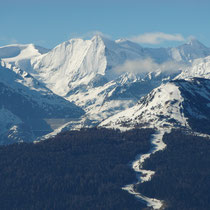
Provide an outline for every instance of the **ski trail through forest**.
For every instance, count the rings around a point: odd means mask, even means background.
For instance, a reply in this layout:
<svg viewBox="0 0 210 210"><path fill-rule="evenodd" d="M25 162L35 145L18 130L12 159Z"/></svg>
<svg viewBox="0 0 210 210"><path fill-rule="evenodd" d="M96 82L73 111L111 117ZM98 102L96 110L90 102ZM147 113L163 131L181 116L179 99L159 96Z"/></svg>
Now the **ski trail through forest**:
<svg viewBox="0 0 210 210"><path fill-rule="evenodd" d="M168 129L159 129L152 135L151 140L152 147L148 153L142 154L137 155L136 159L131 163L131 166L136 173L137 180L138 180L136 183L127 185L121 189L128 191L131 194L135 195L135 197L146 203L148 207L152 207L154 209L159 209L164 206L163 205L163 201L154 198L150 198L143 195L142 194L135 191L135 185L137 185L147 181L150 181L152 177L155 173L155 171L147 170L143 169L143 164L146 159L150 157L150 155L155 153L161 150L165 149L166 145L163 141L162 138L163 140L164 133L168 133L171 131Z"/></svg>

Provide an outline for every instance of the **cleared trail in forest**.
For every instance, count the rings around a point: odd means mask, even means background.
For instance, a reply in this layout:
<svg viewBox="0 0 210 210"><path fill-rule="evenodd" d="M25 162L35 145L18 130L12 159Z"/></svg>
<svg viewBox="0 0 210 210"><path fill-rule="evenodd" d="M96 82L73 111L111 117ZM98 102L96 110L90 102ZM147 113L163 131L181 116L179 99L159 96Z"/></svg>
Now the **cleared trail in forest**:
<svg viewBox="0 0 210 210"><path fill-rule="evenodd" d="M159 129L152 135L151 140L152 147L150 151L148 153L142 154L137 155L136 159L131 163L131 166L136 173L137 178L137 182L136 183L127 185L121 189L128 191L131 194L135 195L135 197L146 203L148 207L152 207L154 209L161 209L163 206L163 201L154 198L150 198L145 196L140 193L136 192L134 188L136 184L137 185L147 181L150 181L152 177L155 173L155 171L147 170L143 169L143 164L146 159L150 157L150 155L155 153L159 151L164 149L166 146L162 139L163 139L164 133L167 133L171 131L168 129Z"/></svg>

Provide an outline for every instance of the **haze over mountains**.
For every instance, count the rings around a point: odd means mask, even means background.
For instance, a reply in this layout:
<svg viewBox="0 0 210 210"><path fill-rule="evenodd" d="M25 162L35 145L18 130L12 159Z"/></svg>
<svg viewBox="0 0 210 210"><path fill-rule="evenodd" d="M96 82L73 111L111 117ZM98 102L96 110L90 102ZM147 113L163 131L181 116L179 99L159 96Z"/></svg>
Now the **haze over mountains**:
<svg viewBox="0 0 210 210"><path fill-rule="evenodd" d="M32 141L39 137L50 133L54 134L62 130L89 126L102 125L116 128L130 126L154 127L159 126L184 127L205 133L209 129L199 126L204 122L209 123L209 105L210 85L209 81L210 69L210 49L194 39L183 45L173 48L144 48L137 44L124 39L113 41L97 35L90 40L74 39L62 43L50 51L32 44L26 45L17 44L0 47L0 57L1 61L0 70L1 99L0 122L3 129L0 134L2 138L1 144L7 144L22 141Z"/></svg>

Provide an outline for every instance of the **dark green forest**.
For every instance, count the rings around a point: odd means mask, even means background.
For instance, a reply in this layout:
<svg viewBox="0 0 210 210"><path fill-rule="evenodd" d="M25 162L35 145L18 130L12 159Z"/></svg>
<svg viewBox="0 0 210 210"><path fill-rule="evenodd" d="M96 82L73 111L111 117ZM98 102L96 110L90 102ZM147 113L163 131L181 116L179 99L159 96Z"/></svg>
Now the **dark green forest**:
<svg viewBox="0 0 210 210"><path fill-rule="evenodd" d="M23 209L37 210L44 209L49 210L76 209L127 210L148 209L145 204L139 201L132 195L121 189L127 184L136 182L136 177L135 172L129 167L129 162L135 159L135 156L140 153L145 153L149 151L151 146L149 141L152 133L155 132L151 129L135 129L123 133L118 130L101 129L93 128L91 129L83 129L79 131L70 131L59 134L55 137L36 144L30 143L23 143L0 147L0 209L4 210ZM151 155L151 158L146 160L144 164L144 168L156 171L151 181L136 186L136 190L149 197L153 197L165 201L165 205L166 209L175 210L210 210L210 171L209 167L210 163L210 139L185 134L180 130L175 130L168 134L164 134L164 141L167 145L166 149Z"/></svg>
<svg viewBox="0 0 210 210"><path fill-rule="evenodd" d="M150 197L154 197L165 201L168 210L210 210L210 139L191 135L184 134L182 131L175 130L170 133L164 135L164 141L167 145L167 148L163 151L158 152L152 155L151 158L146 160L144 164L144 168L157 171L150 182L146 182L138 186L137 187L138 191Z"/></svg>
<svg viewBox="0 0 210 210"><path fill-rule="evenodd" d="M16 210L23 209L37 210L44 209L56 209L60 210L64 209L91 209L89 210L98 209L143 209L147 206L140 202L127 192L121 189L124 185L136 182L136 177L135 173L130 167L128 163L135 158L137 154L147 152L150 148L150 144L149 140L153 130L149 129L133 130L122 133L116 130L100 129L92 128L94 129L84 129L77 131L66 132L58 135L54 138L36 144L28 143L17 144L0 147L0 209Z"/></svg>

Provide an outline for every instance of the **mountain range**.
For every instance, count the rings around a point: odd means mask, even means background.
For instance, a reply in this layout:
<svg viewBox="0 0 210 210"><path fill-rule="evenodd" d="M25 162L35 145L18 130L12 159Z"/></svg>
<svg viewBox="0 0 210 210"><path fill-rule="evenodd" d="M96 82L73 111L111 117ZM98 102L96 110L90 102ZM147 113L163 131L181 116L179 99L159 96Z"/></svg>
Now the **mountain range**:
<svg viewBox="0 0 210 210"><path fill-rule="evenodd" d="M102 126L124 129L135 127L180 127L201 132L208 133L210 101L210 49L194 38L187 43L177 47L169 48L145 48L128 40L124 39L113 41L97 35L90 40L72 39L62 43L50 50L32 44L24 45L17 44L0 47L0 119L1 129L0 136L1 144L9 144L15 142L30 141L54 135L63 130L75 129L83 127Z"/></svg>

